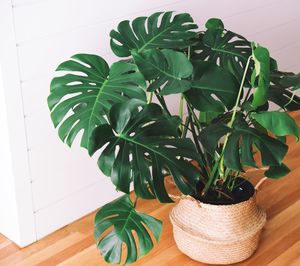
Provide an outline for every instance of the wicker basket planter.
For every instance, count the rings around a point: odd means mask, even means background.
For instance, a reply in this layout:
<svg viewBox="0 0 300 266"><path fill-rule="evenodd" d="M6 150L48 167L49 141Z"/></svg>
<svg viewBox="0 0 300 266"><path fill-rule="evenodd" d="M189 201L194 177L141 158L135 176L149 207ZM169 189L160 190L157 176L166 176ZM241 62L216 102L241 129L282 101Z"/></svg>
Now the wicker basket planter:
<svg viewBox="0 0 300 266"><path fill-rule="evenodd" d="M173 209L170 214L170 219L173 225L174 238L178 248L186 255L197 261L212 264L230 264L245 260L253 254L258 245L261 231L266 221L266 215L264 211L256 205L255 195L248 200L240 203L229 205L216 205L201 203L189 196L181 199Z"/></svg>

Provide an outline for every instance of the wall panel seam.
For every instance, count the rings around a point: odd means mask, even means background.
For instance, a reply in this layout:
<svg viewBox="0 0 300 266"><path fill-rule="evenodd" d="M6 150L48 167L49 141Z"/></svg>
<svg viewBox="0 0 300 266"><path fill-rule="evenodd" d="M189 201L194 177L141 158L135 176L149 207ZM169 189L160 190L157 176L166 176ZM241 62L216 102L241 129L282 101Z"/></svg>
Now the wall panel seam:
<svg viewBox="0 0 300 266"><path fill-rule="evenodd" d="M16 44L16 48L17 60L18 70L19 86L21 97L22 104L22 108L24 119L23 118L24 128L24 132L26 141L27 153L27 162L29 175L29 179L28 182L30 182L31 196L31 200L33 211L35 210L34 206L33 191L31 173L31 167L30 163L29 152L30 148L28 146L28 137L26 121L26 117L24 105L24 99L22 87L22 81L20 65L20 61L19 48L17 42ZM14 6L12 0L10 0L11 4L12 11L12 15L13 19L12 19L14 35L15 41L16 39L16 32L15 17ZM33 213L35 239L37 239L36 220L35 213Z"/></svg>

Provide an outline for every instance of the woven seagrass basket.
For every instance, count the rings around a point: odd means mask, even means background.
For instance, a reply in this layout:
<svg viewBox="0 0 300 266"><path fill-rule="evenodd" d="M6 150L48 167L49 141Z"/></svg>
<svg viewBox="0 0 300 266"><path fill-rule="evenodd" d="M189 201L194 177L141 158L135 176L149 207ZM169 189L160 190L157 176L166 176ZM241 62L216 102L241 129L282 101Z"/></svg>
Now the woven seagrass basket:
<svg viewBox="0 0 300 266"><path fill-rule="evenodd" d="M240 203L229 205L213 205L200 202L189 196L182 198L172 210L170 214L170 219L173 225L174 238L179 250L194 260L210 264L227 264L236 263L244 260L251 256L257 248L261 231L266 221L266 213L256 205L255 195L248 200Z"/></svg>

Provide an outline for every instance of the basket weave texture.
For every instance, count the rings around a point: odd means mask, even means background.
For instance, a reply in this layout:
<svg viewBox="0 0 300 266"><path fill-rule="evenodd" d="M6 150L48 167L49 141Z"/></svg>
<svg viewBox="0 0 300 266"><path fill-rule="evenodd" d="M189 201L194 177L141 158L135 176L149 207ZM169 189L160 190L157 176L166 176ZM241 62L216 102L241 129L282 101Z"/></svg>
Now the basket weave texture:
<svg viewBox="0 0 300 266"><path fill-rule="evenodd" d="M174 238L178 248L185 254L197 261L212 264L230 264L245 260L252 255L257 248L261 231L266 221L266 214L262 209L257 206L255 196L246 201L237 204L227 205L215 205L200 203L188 196L180 200L176 206L172 210L170 214L170 219L173 225L173 230Z"/></svg>

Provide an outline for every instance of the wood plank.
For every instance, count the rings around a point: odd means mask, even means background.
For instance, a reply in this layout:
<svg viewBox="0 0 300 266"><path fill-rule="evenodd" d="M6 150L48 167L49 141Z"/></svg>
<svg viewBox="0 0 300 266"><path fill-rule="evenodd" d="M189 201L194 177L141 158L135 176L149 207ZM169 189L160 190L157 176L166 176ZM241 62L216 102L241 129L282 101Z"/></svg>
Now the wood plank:
<svg viewBox="0 0 300 266"><path fill-rule="evenodd" d="M300 258L300 241L299 241L289 248L279 256L268 264L268 266L281 266L292 265L293 263L299 262Z"/></svg>

